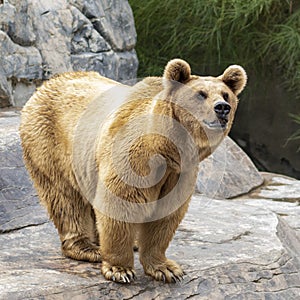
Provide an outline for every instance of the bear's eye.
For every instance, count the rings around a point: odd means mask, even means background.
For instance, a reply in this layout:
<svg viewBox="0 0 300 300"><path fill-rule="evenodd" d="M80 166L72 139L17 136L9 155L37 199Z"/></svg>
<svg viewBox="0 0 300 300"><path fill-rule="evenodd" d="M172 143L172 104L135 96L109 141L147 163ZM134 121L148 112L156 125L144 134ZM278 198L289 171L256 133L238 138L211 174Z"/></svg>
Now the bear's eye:
<svg viewBox="0 0 300 300"><path fill-rule="evenodd" d="M224 100L227 102L228 102L229 98L229 94L226 92L225 91L222 95Z"/></svg>
<svg viewBox="0 0 300 300"><path fill-rule="evenodd" d="M208 96L206 92L202 91L201 90L198 94L198 98L201 100L203 100L207 98Z"/></svg>

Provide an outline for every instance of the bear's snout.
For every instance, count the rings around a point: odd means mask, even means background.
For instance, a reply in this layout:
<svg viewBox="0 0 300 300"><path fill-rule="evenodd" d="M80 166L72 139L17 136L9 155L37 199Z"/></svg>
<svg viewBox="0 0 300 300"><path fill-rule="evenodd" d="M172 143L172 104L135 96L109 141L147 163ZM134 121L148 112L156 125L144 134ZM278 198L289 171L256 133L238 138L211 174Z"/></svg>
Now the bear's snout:
<svg viewBox="0 0 300 300"><path fill-rule="evenodd" d="M227 102L223 101L218 101L214 106L214 110L219 120L222 121L228 120L228 114L230 113L231 107Z"/></svg>

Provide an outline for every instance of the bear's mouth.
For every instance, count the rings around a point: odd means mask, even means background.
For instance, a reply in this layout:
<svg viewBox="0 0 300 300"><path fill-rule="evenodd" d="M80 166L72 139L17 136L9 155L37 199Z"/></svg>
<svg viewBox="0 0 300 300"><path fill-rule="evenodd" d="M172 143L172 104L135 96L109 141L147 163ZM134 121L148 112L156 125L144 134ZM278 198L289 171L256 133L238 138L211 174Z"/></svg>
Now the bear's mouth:
<svg viewBox="0 0 300 300"><path fill-rule="evenodd" d="M224 119L218 119L210 122L205 120L203 120L203 122L206 126L207 127L210 129L220 129L224 130L226 129L228 120Z"/></svg>

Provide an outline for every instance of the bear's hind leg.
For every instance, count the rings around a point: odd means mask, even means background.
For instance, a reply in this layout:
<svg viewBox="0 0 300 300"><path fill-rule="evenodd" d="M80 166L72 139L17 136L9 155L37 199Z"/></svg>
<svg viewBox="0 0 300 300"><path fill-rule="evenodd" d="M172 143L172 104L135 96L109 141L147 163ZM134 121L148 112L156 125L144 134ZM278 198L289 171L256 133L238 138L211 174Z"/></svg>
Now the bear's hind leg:
<svg viewBox="0 0 300 300"><path fill-rule="evenodd" d="M93 262L101 262L100 249L98 243L98 235L96 229L94 216L94 212L92 206L88 203L84 203L83 199L80 200L76 197L76 210L72 206L74 203L69 207L64 206L64 209L68 211L73 209L74 213L73 218L64 223L58 230L62 244L62 251L65 256L78 260L88 261ZM77 211L78 215L75 215Z"/></svg>
<svg viewBox="0 0 300 300"><path fill-rule="evenodd" d="M94 211L90 203L84 200L80 193L73 188L70 182L66 181L62 175L60 175L58 171L55 175L55 181L38 169L31 160L29 156L24 156L29 171L42 204L46 206L50 217L58 231L62 245L62 253L66 256L77 260L81 260L93 262L101 262L101 257L98 242L98 235L96 227Z"/></svg>

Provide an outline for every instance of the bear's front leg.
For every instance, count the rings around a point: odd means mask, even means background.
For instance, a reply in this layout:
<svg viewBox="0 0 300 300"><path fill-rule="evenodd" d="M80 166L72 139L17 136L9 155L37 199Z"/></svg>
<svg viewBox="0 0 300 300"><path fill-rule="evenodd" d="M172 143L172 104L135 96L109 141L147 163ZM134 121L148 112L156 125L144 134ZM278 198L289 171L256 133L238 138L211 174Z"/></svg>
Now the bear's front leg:
<svg viewBox="0 0 300 300"><path fill-rule="evenodd" d="M121 283L129 283L133 281L135 277L133 248L135 236L135 226L132 224L119 221L113 219L105 216L97 212L97 217L98 229L100 233L100 246L102 257L102 264L101 269L102 273L106 279Z"/></svg>
<svg viewBox="0 0 300 300"><path fill-rule="evenodd" d="M173 282L181 281L184 273L180 266L176 262L166 258L165 253L169 244L173 237L175 232L187 209L189 200L183 206L169 216L159 220L143 224L140 225L139 234L139 245L140 261L143 266L145 273L151 276L156 280L170 283Z"/></svg>

